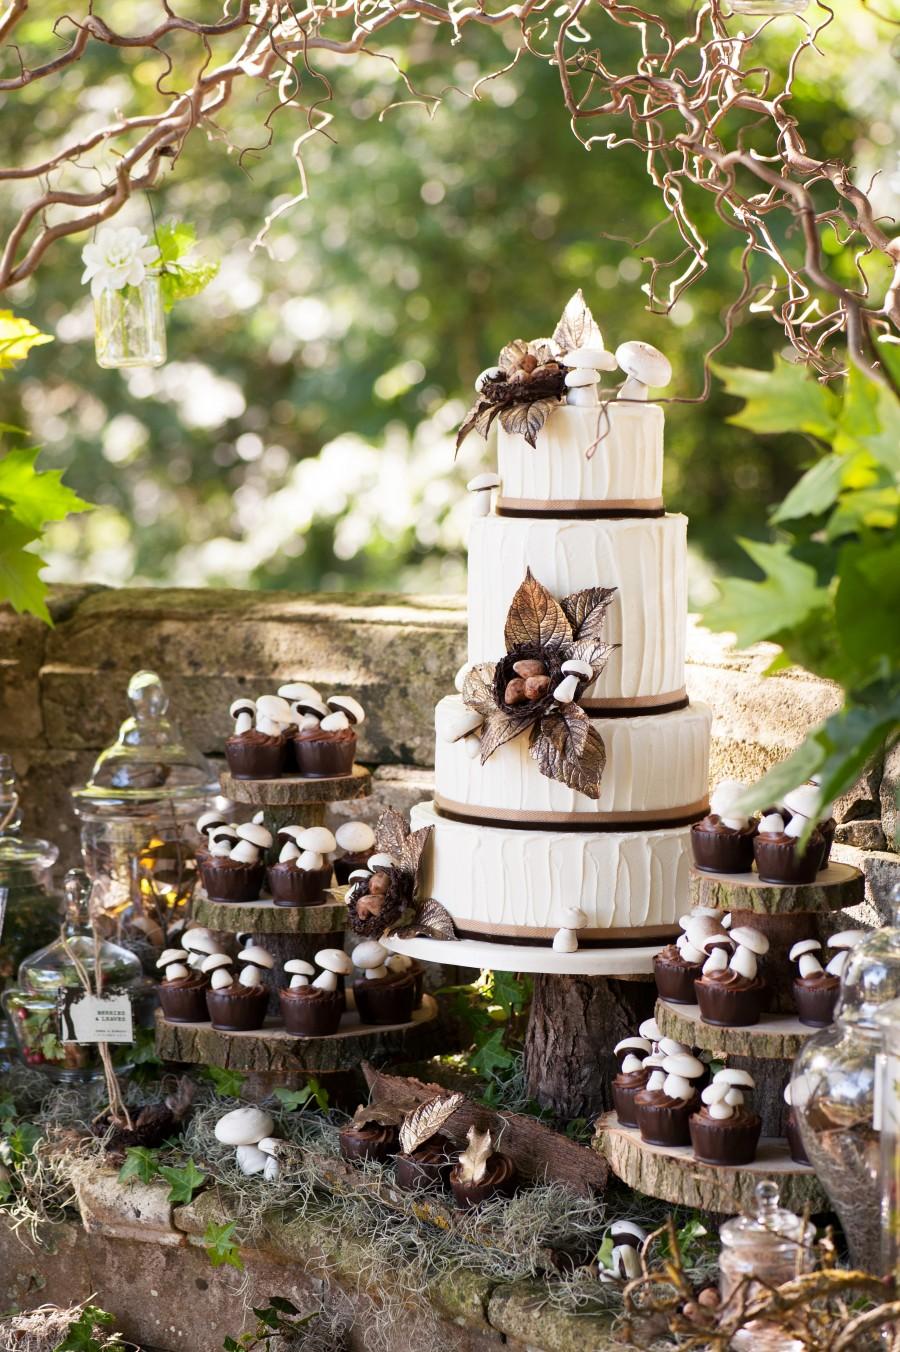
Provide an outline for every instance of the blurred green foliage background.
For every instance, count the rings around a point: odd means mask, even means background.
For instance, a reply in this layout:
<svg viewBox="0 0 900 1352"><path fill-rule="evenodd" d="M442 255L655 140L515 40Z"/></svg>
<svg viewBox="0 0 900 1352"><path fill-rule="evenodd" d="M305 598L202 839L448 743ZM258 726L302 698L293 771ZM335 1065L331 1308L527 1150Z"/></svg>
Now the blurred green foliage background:
<svg viewBox="0 0 900 1352"><path fill-rule="evenodd" d="M57 338L0 385L0 421L25 425L45 449L41 464L66 470L67 482L101 509L51 528L48 555L55 580L312 589L462 590L468 506L461 486L491 455L473 435L454 466L452 437L477 373L510 337L546 334L572 290L581 285L610 345L641 337L666 350L675 364L674 394L700 394L703 354L721 335L721 310L739 289L739 239L716 216L708 196L692 204L711 243L708 271L665 318L645 312L643 254L675 255L678 237L665 225L645 247L632 248L664 215L636 149L584 151L569 129L554 68L529 54L472 100L459 92L510 61L512 36L468 27L458 46L440 29L407 23L392 54L427 94L444 94L440 106L385 107L409 96L390 63L373 57L322 62L334 87L333 122L304 149L311 196L278 219L264 248L250 249L265 214L299 189L291 146L306 124L301 110L286 108L273 117L271 146L263 123L273 104L250 87L239 90L218 126L195 135L153 199L157 217L193 221L206 253L221 258L221 274L205 294L178 307L169 320L169 363L157 371L108 372L93 362L91 298L80 282L82 236L55 246L34 278L3 300ZM753 570L733 537L764 535L766 508L782 497L814 455L799 437L762 439L724 422L736 405L715 386L708 402L668 406L668 503L692 517L694 602L705 601L714 572ZM848 0L800 69L794 108L812 152L849 158L865 177L880 169L885 201L898 186L891 152L896 62L862 0ZM4 142L29 161L46 153L67 127L90 129L119 110L137 114L153 100L164 60L93 45L52 90L42 83L0 100ZM776 323L761 315L741 327L719 361L766 368L785 343ZM633 61L630 35L609 24L595 31L613 68ZM150 0L105 4L108 19L135 28L159 13ZM47 3L28 25L34 46L56 50L51 24L66 6ZM781 68L797 30L788 18L770 28L766 53ZM140 198L118 220L151 230L149 206ZM321 98L324 87L306 76L304 97ZM20 197L13 192L0 209L4 225ZM685 0L671 0L673 18L688 12Z"/></svg>

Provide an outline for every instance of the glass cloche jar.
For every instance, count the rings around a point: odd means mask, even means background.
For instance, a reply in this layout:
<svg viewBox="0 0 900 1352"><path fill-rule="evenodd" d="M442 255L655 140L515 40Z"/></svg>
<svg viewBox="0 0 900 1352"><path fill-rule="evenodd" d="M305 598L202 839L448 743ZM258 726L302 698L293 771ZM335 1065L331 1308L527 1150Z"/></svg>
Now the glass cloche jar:
<svg viewBox="0 0 900 1352"><path fill-rule="evenodd" d="M46 840L23 834L23 817L17 780L10 756L0 752L0 988L14 979L20 961L37 943L46 943L59 934L59 902L51 890L51 871L58 857L58 847Z"/></svg>
<svg viewBox="0 0 900 1352"><path fill-rule="evenodd" d="M76 814L80 818L82 859L89 875L102 889L101 907L108 924L105 930L141 953L150 971L155 953L165 944L171 926L184 918L196 880L195 850L200 841L194 823L219 791L208 762L198 749L183 740L175 724L167 717L168 697L157 673L140 670L130 679L127 694L133 713L121 726L118 739L99 756L86 785L72 790Z"/></svg>
<svg viewBox="0 0 900 1352"><path fill-rule="evenodd" d="M883 1035L880 1017L886 1005L900 997L900 886L892 891L892 924L873 932L852 951L844 972L833 1026L811 1038L796 1058L792 1073L792 1103L807 1154L842 1223L854 1265L875 1273L881 1272L881 1204L880 1115L876 1108L876 1080Z"/></svg>
<svg viewBox="0 0 900 1352"><path fill-rule="evenodd" d="M98 965L105 992L127 992L132 999L134 1023L146 1022L152 1003L152 992L144 978L139 958L116 943L95 939L91 926L91 882L82 869L71 869L64 879L65 917L57 939L24 958L18 970L18 986L10 988L1 999L11 1023L20 1058L25 1065L42 1071L52 1079L65 1082L100 1078L103 1073L97 1043L64 1043L59 1035L58 998L60 991L83 986L81 971L86 973L94 991ZM123 1071L130 1068L130 1045L113 1049L116 1068Z"/></svg>
<svg viewBox="0 0 900 1352"><path fill-rule="evenodd" d="M723 1305L736 1312L743 1305L812 1269L814 1228L807 1220L779 1205L779 1189L773 1181L761 1181L755 1188L755 1211L753 1215L741 1215L725 1223L721 1228L720 1291ZM803 1344L770 1321L760 1319L748 1324L734 1336L730 1347L748 1352L802 1352Z"/></svg>

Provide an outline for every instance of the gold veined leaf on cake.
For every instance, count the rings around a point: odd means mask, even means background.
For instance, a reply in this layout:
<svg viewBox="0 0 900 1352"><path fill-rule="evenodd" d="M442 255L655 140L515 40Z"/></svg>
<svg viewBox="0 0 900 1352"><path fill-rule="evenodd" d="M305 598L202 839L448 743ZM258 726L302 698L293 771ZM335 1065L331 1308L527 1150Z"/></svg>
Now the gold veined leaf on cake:
<svg viewBox="0 0 900 1352"><path fill-rule="evenodd" d="M405 1154L411 1154L435 1135L453 1115L464 1101L465 1097L460 1091L447 1095L440 1095L426 1101L406 1115L400 1129L399 1139L401 1151Z"/></svg>
<svg viewBox="0 0 900 1352"><path fill-rule="evenodd" d="M552 595L532 574L529 567L524 580L513 597L506 619L504 636L508 652L521 645L537 645L543 648L556 649L571 642L573 637L571 627L561 605Z"/></svg>
<svg viewBox="0 0 900 1352"><path fill-rule="evenodd" d="M559 713L545 717L534 727L529 750L542 773L593 799L599 798L606 755L604 743L586 714L579 706L572 704L564 707Z"/></svg>
<svg viewBox="0 0 900 1352"><path fill-rule="evenodd" d="M520 717L512 717L494 707L485 720L480 731L481 763L485 763L495 751L527 730L534 721L534 714L526 714Z"/></svg>
<svg viewBox="0 0 900 1352"><path fill-rule="evenodd" d="M463 441L472 430L476 430L486 440L493 422L501 410L502 405L479 398L473 406L468 410L458 431L455 444L457 452Z"/></svg>
<svg viewBox="0 0 900 1352"><path fill-rule="evenodd" d="M438 902L432 898L427 898L417 904L412 922L400 928L389 932L392 936L400 939L425 938L451 940L457 938L451 914Z"/></svg>
<svg viewBox="0 0 900 1352"><path fill-rule="evenodd" d="M594 679L601 674L606 665L610 654L621 644L607 643L599 638L580 638L568 647L566 653L567 658L588 661L594 667Z"/></svg>
<svg viewBox="0 0 900 1352"><path fill-rule="evenodd" d="M458 1172L455 1176L462 1183L479 1183L484 1176L494 1147L490 1131L481 1132L472 1124L467 1133L468 1144L465 1150L459 1157Z"/></svg>
<svg viewBox="0 0 900 1352"><path fill-rule="evenodd" d="M612 587L591 587L562 598L560 604L570 623L576 639L595 637L599 637L608 607L618 588Z"/></svg>
<svg viewBox="0 0 900 1352"><path fill-rule="evenodd" d="M553 340L562 354L579 347L603 348L603 341L601 333L583 296L580 288L569 300L554 331Z"/></svg>
<svg viewBox="0 0 900 1352"><path fill-rule="evenodd" d="M398 863L402 861L409 829L406 821L402 814L393 808L387 808L378 819L375 832L378 851L390 854Z"/></svg>
<svg viewBox="0 0 900 1352"><path fill-rule="evenodd" d="M418 873L422 857L433 830L433 826L427 826L408 833L405 840L401 858L401 862L415 877Z"/></svg>
<svg viewBox="0 0 900 1352"><path fill-rule="evenodd" d="M511 434L520 434L531 447L535 449L537 436L550 414L558 406L559 400L538 399L531 402L517 403L502 409L500 413L500 422L505 431Z"/></svg>
<svg viewBox="0 0 900 1352"><path fill-rule="evenodd" d="M483 663L475 665L469 669L463 683L462 698L467 707L487 718L496 708L494 696L494 684L495 664Z"/></svg>

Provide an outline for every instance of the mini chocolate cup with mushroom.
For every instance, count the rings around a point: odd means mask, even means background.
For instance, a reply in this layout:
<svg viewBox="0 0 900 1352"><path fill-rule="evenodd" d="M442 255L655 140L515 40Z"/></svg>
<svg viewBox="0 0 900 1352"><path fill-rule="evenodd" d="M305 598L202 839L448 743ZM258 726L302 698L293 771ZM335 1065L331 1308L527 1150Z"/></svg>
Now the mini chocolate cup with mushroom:
<svg viewBox="0 0 900 1352"><path fill-rule="evenodd" d="M754 820L739 830L725 825L717 814L711 813L691 827L690 837L695 866L702 871L721 874L746 873L752 870L757 825Z"/></svg>
<svg viewBox="0 0 900 1352"><path fill-rule="evenodd" d="M390 969L385 966L389 951L374 940L368 940L354 948L351 958L353 965L364 972L363 978L354 982L353 990L356 1007L362 1024L387 1025L406 1023L411 1020L415 995L415 981L411 971L403 969Z"/></svg>
<svg viewBox="0 0 900 1352"><path fill-rule="evenodd" d="M332 990L315 984L309 984L309 978L315 977L315 967L303 959L291 959L284 964L284 970L291 978L289 987L278 991L282 1016L286 1030L299 1037L321 1037L330 1036L337 1032L343 1012L344 1002L342 994L336 987Z"/></svg>
<svg viewBox="0 0 900 1352"><path fill-rule="evenodd" d="M339 1130L339 1147L342 1157L350 1161L386 1163L397 1151L399 1144L399 1124L400 1116L395 1110L361 1106L356 1112L351 1122Z"/></svg>
<svg viewBox="0 0 900 1352"><path fill-rule="evenodd" d="M212 955L204 965L204 970L212 971L211 984L206 996L207 1006L212 1024L217 1031L232 1032L256 1031L264 1025L270 991L263 981L263 974L274 966L274 960L268 951L255 944L248 944L238 955L237 962L244 964L237 981L227 969L232 961L224 955Z"/></svg>
<svg viewBox="0 0 900 1352"><path fill-rule="evenodd" d="M233 828L222 828L211 833L210 852L199 859L198 865L204 888L210 901L244 903L258 900L265 875L264 853L272 844L272 835L261 823L248 822ZM227 854L217 852L226 845L230 846Z"/></svg>
<svg viewBox="0 0 900 1352"><path fill-rule="evenodd" d="M237 779L271 779L280 777L283 770L285 748L287 741L284 730L290 714L288 702L272 696L264 696L255 702L243 697L232 702L230 713L235 722L235 732L225 740L225 754L230 773Z"/></svg>
<svg viewBox="0 0 900 1352"><path fill-rule="evenodd" d="M308 778L326 778L346 776L352 773L357 744L356 728L364 722L365 714L360 703L350 696L330 696L326 702L327 708L317 727L297 731L294 737L294 752L300 776Z"/></svg>
<svg viewBox="0 0 900 1352"><path fill-rule="evenodd" d="M714 935L704 945L710 953L695 987L701 1017L704 1023L724 1027L744 1027L756 1024L767 1005L768 987L758 970L758 960L766 954L770 945L765 935L747 926L740 926L729 930L728 939L736 948L730 959L723 962L724 955Z"/></svg>
<svg viewBox="0 0 900 1352"><path fill-rule="evenodd" d="M623 1039L615 1045L614 1052L619 1061L619 1068L611 1083L613 1104L620 1126L638 1127L634 1103L635 1095L646 1087L652 1068L652 1044L648 1039L637 1036Z"/></svg>
<svg viewBox="0 0 900 1352"><path fill-rule="evenodd" d="M190 955L188 949L164 949L155 965L163 971L163 978L158 987L159 1002L167 1021L175 1023L199 1023L208 1021L206 1002L207 978L203 973L193 970L188 966Z"/></svg>
<svg viewBox="0 0 900 1352"><path fill-rule="evenodd" d="M814 827L802 854L798 847L798 839L806 824L806 819L790 804L803 801L804 796L797 790L787 796L786 804L790 815L775 812L764 816L759 822L758 833L754 841L754 850L757 872L761 880L768 883L802 885L814 882L822 862L825 849L824 837L818 827ZM813 789L805 798L816 800L819 792L811 786L800 787Z"/></svg>
<svg viewBox="0 0 900 1352"><path fill-rule="evenodd" d="M319 905L324 901L326 889L331 885L332 867L326 858L335 847L335 837L325 827L285 827L280 830L277 837L281 850L278 862L269 867L267 875L269 890L275 905L284 907Z"/></svg>
<svg viewBox="0 0 900 1352"><path fill-rule="evenodd" d="M716 1073L712 1081L702 1092L702 1107L690 1119L690 1134L695 1156L702 1163L726 1167L748 1166L754 1160L761 1131L761 1117L746 1108L744 1101L745 1091L755 1088L753 1078L744 1070L726 1068Z"/></svg>
<svg viewBox="0 0 900 1352"><path fill-rule="evenodd" d="M336 846L342 853L335 858L333 867L337 884L343 886L348 884L352 872L365 869L368 858L375 852L376 845L375 832L369 824L361 821L349 821L339 826L335 833Z"/></svg>

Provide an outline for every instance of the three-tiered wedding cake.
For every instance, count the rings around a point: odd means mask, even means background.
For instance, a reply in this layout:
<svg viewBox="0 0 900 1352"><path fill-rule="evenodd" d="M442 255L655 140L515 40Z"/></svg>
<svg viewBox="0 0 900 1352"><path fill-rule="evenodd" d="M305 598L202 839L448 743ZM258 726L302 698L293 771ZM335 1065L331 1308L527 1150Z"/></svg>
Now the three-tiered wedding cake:
<svg viewBox="0 0 900 1352"><path fill-rule="evenodd" d="M686 517L665 512L662 496L663 412L646 395L671 377L666 358L644 343L624 343L612 358L579 292L567 307L552 339L510 344L477 383L478 399L460 434L499 421L498 472L471 481L476 507L469 547L468 663L456 679L458 692L436 706L435 800L412 809L412 828L434 827L423 861L422 890L447 908L460 938L548 944L574 910L583 912L577 938L581 948L624 938L649 941L670 934L688 905L689 826L706 812L711 710L688 701L684 686L686 614ZM619 366L628 378L617 392L599 390L600 372Z"/></svg>

